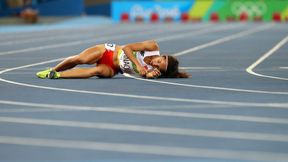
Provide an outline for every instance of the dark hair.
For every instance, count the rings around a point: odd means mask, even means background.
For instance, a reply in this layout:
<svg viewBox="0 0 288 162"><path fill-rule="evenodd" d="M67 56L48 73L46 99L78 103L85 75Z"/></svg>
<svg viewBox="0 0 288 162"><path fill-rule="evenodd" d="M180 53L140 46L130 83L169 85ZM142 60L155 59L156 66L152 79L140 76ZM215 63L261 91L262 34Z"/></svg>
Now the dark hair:
<svg viewBox="0 0 288 162"><path fill-rule="evenodd" d="M189 73L183 72L179 72L179 62L176 57L172 56L169 56L165 58L168 59L167 63L168 63L166 71L162 76L162 77L169 78L187 78L191 76L191 75L187 74Z"/></svg>

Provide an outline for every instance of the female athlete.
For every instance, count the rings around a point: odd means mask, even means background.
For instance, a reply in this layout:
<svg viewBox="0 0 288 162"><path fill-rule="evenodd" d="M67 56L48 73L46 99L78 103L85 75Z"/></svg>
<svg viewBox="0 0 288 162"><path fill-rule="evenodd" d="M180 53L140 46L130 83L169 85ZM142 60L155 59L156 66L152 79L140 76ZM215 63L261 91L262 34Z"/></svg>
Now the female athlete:
<svg viewBox="0 0 288 162"><path fill-rule="evenodd" d="M161 56L159 52L159 48L158 44L154 41L145 41L143 42L133 43L122 46L117 45L113 44L102 44L91 47L85 50L79 54L74 56L69 57L65 59L60 63L54 67L43 71L38 72L36 75L40 78L48 78L52 79L65 78L89 78L95 76L102 78L110 78L114 76L119 73L137 74L143 77L148 78L156 78L160 77L173 78L188 78L190 75L184 72L179 72L178 68L179 64L178 60L174 56L163 55ZM74 68L75 66L81 64L95 64L97 65L89 68Z"/></svg>

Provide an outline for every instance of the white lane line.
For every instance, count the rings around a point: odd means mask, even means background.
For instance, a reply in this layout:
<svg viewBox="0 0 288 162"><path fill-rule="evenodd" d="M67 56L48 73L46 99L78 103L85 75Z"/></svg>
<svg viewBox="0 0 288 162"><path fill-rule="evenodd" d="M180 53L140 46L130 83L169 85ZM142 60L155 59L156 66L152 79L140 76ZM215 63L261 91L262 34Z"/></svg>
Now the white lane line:
<svg viewBox="0 0 288 162"><path fill-rule="evenodd" d="M21 71L36 71L43 70L43 67L38 67L36 68L29 68L21 69ZM2 69L0 66L0 70L3 70L8 69L3 67ZM48 68L48 67L47 66L47 68Z"/></svg>
<svg viewBox="0 0 288 162"><path fill-rule="evenodd" d="M267 78L282 80L284 80L288 81L288 78L279 77L267 75L262 74L258 73L252 70L254 69L262 62L277 51L278 50L284 45L288 42L288 36L287 36L278 43L271 49L261 57L255 62L249 66L246 70L248 73L256 76Z"/></svg>
<svg viewBox="0 0 288 162"><path fill-rule="evenodd" d="M43 38L37 38L21 40L17 40L2 42L0 42L0 46L4 46L13 45L13 46L19 44L33 43L37 42L37 43L45 41L57 40L64 39L71 39L87 37L91 37L91 34L77 34L73 35L57 36L47 36Z"/></svg>
<svg viewBox="0 0 288 162"><path fill-rule="evenodd" d="M64 34L51 36L51 32L49 35L43 36L37 38L33 37L29 39L27 38L23 40L14 40L2 42L0 42L0 46L3 46L21 44L27 43L40 42L54 40L62 39L81 38L88 37L85 39L92 37L96 38L96 32L95 30L93 31L85 31L84 34L82 30L81 33L82 34L76 34L66 33ZM131 28L131 27L127 29L127 26L123 27L122 25L121 28L117 28L117 32L129 31L129 33L134 32L139 32L139 28ZM191 28L192 27L188 28L168 28L165 32L170 31L168 32L179 31L184 31L182 30L189 29L191 32ZM110 35L115 35L116 33L111 30L108 30L106 29L102 31L101 32L102 38L104 34L106 37L108 33ZM204 24L206 25L198 26L197 26L193 28L192 29L197 29L204 28L210 26L209 24ZM155 29L149 28L150 29L142 28L141 32L144 32L155 31ZM164 32L163 28L162 31ZM79 33L79 31L76 32Z"/></svg>
<svg viewBox="0 0 288 162"><path fill-rule="evenodd" d="M182 147L151 145L146 144L144 145L137 144L115 143L110 143L91 141L64 140L57 139L37 138L5 136L0 136L0 143L4 144L19 145L29 146L58 148L69 149L92 150L114 152L129 153L136 154L159 155L171 157L171 156L180 157L197 157L219 159L228 159L249 160L253 160L274 161L283 162L288 160L287 154L283 153L262 152L254 151L242 151L232 150L212 149L208 149L188 147Z"/></svg>
<svg viewBox="0 0 288 162"><path fill-rule="evenodd" d="M51 32L50 32L45 35L35 35L29 39L27 38L20 40L17 36L13 40L7 41L7 39L5 39L5 42L0 42L0 46L3 45L9 45L23 43L29 43L42 41L58 39L64 39L77 37L90 36L94 36L95 38L96 34L94 33L99 33L95 29L91 30L87 30L83 31L82 30L75 32L76 31L66 32L53 32L52 30L53 36L51 36ZM130 32L146 32L145 30L149 31L154 30L156 29L154 28L150 28L152 27L146 28L141 27L141 31L139 31L139 28L125 26L121 26L117 28L117 32L129 31ZM117 34L113 31L107 31L106 27L102 27L97 30L101 30L101 35L110 34L108 35L115 34L113 35ZM179 31L187 29L189 29L191 30L191 27L186 27L184 28L167 28L169 32L175 31ZM206 25L197 26L193 28L192 29L196 29L206 27L204 26L209 26L209 24L204 24ZM15 40L17 38L18 38L17 40Z"/></svg>
<svg viewBox="0 0 288 162"><path fill-rule="evenodd" d="M26 108L11 108L13 109L9 108L10 109L6 108L7 109L0 108L0 113L30 113L45 112L56 112L67 111L69 110L53 109L42 109L30 108L32 109ZM71 111L70 109L69 111Z"/></svg>
<svg viewBox="0 0 288 162"><path fill-rule="evenodd" d="M7 72L20 69L29 68L34 66L46 64L55 62L63 60L65 58L56 58L58 59L54 59L50 60L37 63L35 63L31 64L18 67L17 67L6 69L0 71L0 75L6 72Z"/></svg>
<svg viewBox="0 0 288 162"><path fill-rule="evenodd" d="M279 69L288 69L288 67L279 67Z"/></svg>
<svg viewBox="0 0 288 162"><path fill-rule="evenodd" d="M83 34L74 34L66 35L58 36L60 35L54 36L56 35L50 36L52 35L38 38L34 38L21 40L17 40L2 42L0 42L0 46L14 45L28 43L33 43L37 42L37 43L45 41L57 40L66 39L85 38L86 36L86 40L88 38L94 37L95 40L96 35L92 33L86 33L88 34L81 33ZM108 34L113 35L117 34L115 32L113 33L110 31L104 30L107 32L104 32L102 31L100 36L96 36L98 37L102 37ZM135 30L131 29L131 32L139 32L139 30ZM143 30L140 32L150 32L148 31L143 31ZM117 30L117 32L120 32L121 30ZM125 29L121 29L123 30ZM78 31L77 33L79 33Z"/></svg>
<svg viewBox="0 0 288 162"><path fill-rule="evenodd" d="M158 80L147 79L141 78L134 76L133 76L129 74L124 74L124 76L138 80L144 81L147 82L152 82L156 83L172 85L177 86L188 87L197 88L208 89L215 90L230 91L237 92L254 93L265 94L282 95L288 95L288 92L284 92L270 91L256 90L246 89L228 88L224 87L206 86L201 85L187 84L182 83L170 82Z"/></svg>
<svg viewBox="0 0 288 162"><path fill-rule="evenodd" d="M210 25L208 28L203 28L202 26L202 30L195 31L191 32L183 32L182 34L172 35L164 37L154 39L158 42L162 42L176 39L188 38L186 37L196 36L209 33L214 32L225 30L227 30L236 29L241 27L244 25L239 25L239 24L237 25L230 25L219 27L215 27L211 29Z"/></svg>
<svg viewBox="0 0 288 162"><path fill-rule="evenodd" d="M187 105L181 104L182 105L178 104L180 105L161 105L147 106L149 105L141 106L130 106L130 108L137 109L155 109L164 110L173 109L180 110L182 109L186 110L193 109L211 109L234 108L238 108L237 106L221 105L202 104L185 104ZM129 108L129 106L121 106L124 108Z"/></svg>
<svg viewBox="0 0 288 162"><path fill-rule="evenodd" d="M120 106L118 107L117 108L134 109L138 109L143 110L141 109L148 110L166 110L175 109L179 110L202 109L209 109L236 108L234 107L236 106L221 105L201 104L194 104L192 105L165 105L145 106ZM43 106L40 104L39 106L36 102L35 104L37 105L32 106L29 104L23 104L23 105L17 102L14 102L18 104L12 104L8 102L12 102L10 101L4 101L4 103L1 102L4 100L0 100L0 103L0 104L5 105L9 105L5 103L8 103L11 105L16 105L19 107L8 108L4 108L5 106L0 108L0 113L32 113L43 112L72 111L89 111L91 110L73 109L61 109L61 107L56 109L52 109L48 108L48 109L40 107ZM36 107L34 108L18 108L20 107ZM116 108L116 107L106 107L104 107L108 109L109 108ZM53 107L53 105L50 106ZM239 107L235 107L237 108L239 108ZM98 107L93 107L96 108Z"/></svg>
<svg viewBox="0 0 288 162"><path fill-rule="evenodd" d="M169 101L185 102L196 103L214 104L240 106L247 106L268 107L272 107L287 108L287 103L281 103L283 104L275 103L254 103L236 102L222 101L210 100L190 99L177 98L167 97L147 96L140 95L122 94L111 93L103 92L90 91L59 88L54 87L40 86L11 81L0 78L0 81L17 85L36 88L52 90L60 91L73 92L79 93L92 94L110 96L124 97L142 99L156 100ZM12 71L15 70L34 66L48 63L61 60L62 58L61 59L57 59L33 64L7 69L0 71L0 75L6 72Z"/></svg>
<svg viewBox="0 0 288 162"><path fill-rule="evenodd" d="M51 107L56 106L57 108L55 111L85 111L86 110L79 109L61 109L61 104L59 108L58 106L60 105L56 105L44 104L43 108L43 104L31 103L23 102L19 102L4 100L0 100L0 105L15 105L18 107L7 108L9 107L2 106L0 109L0 113L11 112L20 112L18 113L25 112L31 112L46 111L54 111L53 109L46 109L45 106ZM180 104L182 105L158 105L148 106L150 105L144 106L136 106L126 105L120 106L114 107L116 106L106 107L108 106L102 107L109 109L118 108L142 110L166 110L175 109L179 110L202 109L206 109L233 108L241 108L236 106L222 105L201 104L190 104L186 105ZM27 108L19 108L21 107L31 107ZM95 108L100 108L99 106L97 107L92 107ZM68 106L73 106L71 105L65 105ZM77 107L82 106L78 105L80 106L75 106ZM34 107L36 108L31 108L32 107Z"/></svg>
<svg viewBox="0 0 288 162"><path fill-rule="evenodd" d="M32 38L39 38L39 37L43 38L51 36L51 33L53 33L53 35L61 36L71 35L71 33L77 33L81 32L82 34L87 33L99 32L96 30L107 31L113 31L114 27L110 25L95 25L97 26L89 27L83 27L59 29L52 29L37 31L25 32L9 33L4 35L3 33L0 33L0 43L8 41L6 40L9 39L13 39L14 42L15 38L17 38L17 39L21 38L26 40ZM116 29L120 31L124 29L128 31L135 29L135 26L128 24L130 25L116 27L118 28ZM152 30L154 29L155 30L154 26L146 26L140 25L142 26L137 26L137 29Z"/></svg>
<svg viewBox="0 0 288 162"><path fill-rule="evenodd" d="M83 27L71 28L59 29L55 28L51 28L44 30L28 31L24 31L4 33L0 33L0 41L4 41L10 39L15 39L15 34L18 40L20 38L28 39L26 38L37 37L41 37L50 36L52 32L56 35L64 35L72 33L80 32L84 32L88 31L89 32L101 29L107 29L107 25L94 25L96 26Z"/></svg>
<svg viewBox="0 0 288 162"><path fill-rule="evenodd" d="M137 109L154 110L154 109L158 110L158 109L162 110L177 109L203 109L207 108L211 109L216 108L228 108L228 107L228 106L212 105L203 105L191 106L186 105L184 106L151 106L143 107L145 106L125 107L122 106L118 108ZM89 110L76 110L58 109L47 109L43 108L39 109L39 107L37 108L0 108L0 113L29 113L48 112L52 112L71 111L91 111ZM230 105L229 108L232 108L231 107ZM110 107L106 107L107 109ZM116 107L112 107L110 108L114 108Z"/></svg>
<svg viewBox="0 0 288 162"><path fill-rule="evenodd" d="M143 36L143 32L138 32L140 33L135 33L121 34L113 36L100 37L98 38L83 40L68 42L55 44L28 48L15 50L9 51L0 52L0 56L7 55L15 54L20 53L37 51L47 49L59 48L62 47L79 45L87 43L93 43L103 41L112 40L135 37L138 36ZM239 26L232 25L230 26L224 26L217 28L216 28L213 30L208 30L207 27L203 29L191 31L192 32L188 32L184 35L188 36L192 36L208 33L212 32L215 30L226 30L230 28L231 29L239 27ZM169 36L156 38L154 39L159 41L158 42L171 40L173 39L182 38L183 36L183 34L174 34L173 36ZM166 32L165 30L161 29L157 30L154 30L149 32L145 32L145 35L161 33Z"/></svg>
<svg viewBox="0 0 288 162"><path fill-rule="evenodd" d="M242 108L244 107L240 107L225 105L220 105L202 104L184 105L180 104L182 105L164 105L146 106L121 106L117 107L118 108L132 109L149 110L173 110L177 109L177 111L182 110L202 109L218 109L237 108ZM9 108L2 108L1 106L0 111L0 113L11 113L15 112L16 113L35 112L50 111L54 111L53 109L47 109L43 108L39 109L41 107L33 108L21 108L17 107ZM84 110L64 110L58 109L60 110L54 110L57 111L86 111ZM104 107L106 108L117 108L113 106L111 107ZM18 106L22 106L27 107L24 105L16 105ZM0 99L0 103L1 105L1 101Z"/></svg>
<svg viewBox="0 0 288 162"><path fill-rule="evenodd" d="M0 81L4 82L21 86L50 90L61 91L72 92L76 93L91 94L98 95L111 96L122 97L138 99L155 100L177 102L197 103L212 104L229 105L234 106L241 106L262 107L271 107L284 108L288 108L288 103L259 103L243 102L223 101L214 100L194 99L185 98L165 97L154 96L136 95L120 93L113 93L96 91L78 90L74 89L60 88L55 87L41 86L30 84L23 83L7 80L0 78ZM11 71L11 69L7 69L3 71L0 71L0 74L3 74L3 72Z"/></svg>
<svg viewBox="0 0 288 162"><path fill-rule="evenodd" d="M150 126L130 124L117 124L113 123L93 122L67 121L69 120L57 120L39 119L31 118L9 117L0 117L0 123L9 123L24 124L46 126L69 127L77 128L94 129L100 129L118 131L123 131L136 132L158 134L170 135L189 136L193 136L213 138L235 139L242 140L248 140L278 142L288 142L288 135L284 135L267 133L240 132L234 131L205 130L188 128L190 129L184 128L163 127L155 126Z"/></svg>
<svg viewBox="0 0 288 162"><path fill-rule="evenodd" d="M117 113L130 114L144 115L155 116L171 117L190 118L202 119L221 120L233 121L252 122L258 123L279 124L288 124L288 119L284 118L259 117L255 116L251 116L231 115L213 114L201 113L179 112L172 111L150 110L141 110L117 107L99 107L81 106L67 105L45 104L35 103L10 101L0 100L1 105L2 104L12 105L42 108L61 110L86 111L107 112Z"/></svg>
<svg viewBox="0 0 288 162"><path fill-rule="evenodd" d="M179 69L186 70L223 70L223 68L221 67L179 67Z"/></svg>
<svg viewBox="0 0 288 162"><path fill-rule="evenodd" d="M240 38L247 35L258 32L265 30L275 25L273 24L267 24L269 25L262 26L258 28L253 28L250 30L245 31L235 34L218 39L201 45L199 46L194 47L177 53L173 54L173 56L180 56L188 54L192 52L194 52L208 47L215 46L215 45L230 41L234 39Z"/></svg>
<svg viewBox="0 0 288 162"><path fill-rule="evenodd" d="M253 93L268 94L287 95L288 95L288 92L265 91L261 90L238 89L236 88L217 87L211 86L205 86L199 85L185 84L170 82L161 81L157 80L151 80L140 78L135 77L128 74L125 75L125 76L139 80L140 80L148 82L152 82L166 84L178 86L190 87L197 88L209 89L220 90L229 91L240 92ZM259 28L254 28L254 29L238 33L233 35L218 39L208 43L185 50L174 54L174 56L180 56L184 55L209 47L222 43L238 38L257 32L264 30L273 26L275 24L270 24Z"/></svg>

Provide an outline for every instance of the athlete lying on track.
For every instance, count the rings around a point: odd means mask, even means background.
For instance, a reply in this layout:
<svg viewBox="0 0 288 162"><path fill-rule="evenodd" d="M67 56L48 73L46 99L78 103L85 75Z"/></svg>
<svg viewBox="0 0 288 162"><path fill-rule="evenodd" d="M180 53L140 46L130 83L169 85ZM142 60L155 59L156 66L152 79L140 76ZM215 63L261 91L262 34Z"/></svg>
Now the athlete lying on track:
<svg viewBox="0 0 288 162"><path fill-rule="evenodd" d="M188 78L190 75L184 72L179 72L178 68L179 66L179 62L175 57L166 55L160 55L158 43L154 41L143 41L145 42L133 43L122 46L113 44L102 44L91 47L85 50L79 54L74 56L69 57L65 59L60 63L54 67L43 71L38 72L36 75L40 78L48 78L52 79L65 78L89 78L95 76L103 78L110 78L114 76L119 73L138 74L143 77L148 78L156 78L160 77L173 78ZM75 66L81 64L95 64L97 65L90 68L74 68Z"/></svg>

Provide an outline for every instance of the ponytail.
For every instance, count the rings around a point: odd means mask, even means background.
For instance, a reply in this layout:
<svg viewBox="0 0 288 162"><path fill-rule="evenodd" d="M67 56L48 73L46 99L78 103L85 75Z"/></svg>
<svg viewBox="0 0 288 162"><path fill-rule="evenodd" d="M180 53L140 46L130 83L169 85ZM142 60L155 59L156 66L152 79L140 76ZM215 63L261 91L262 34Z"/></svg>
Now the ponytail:
<svg viewBox="0 0 288 162"><path fill-rule="evenodd" d="M170 78L189 78L191 75L185 72L179 72L179 62L176 57L172 56L168 56L166 57L167 61L167 66L165 74L161 77Z"/></svg>
<svg viewBox="0 0 288 162"><path fill-rule="evenodd" d="M176 78L187 78L191 77L191 75L185 72L179 72L176 74Z"/></svg>

